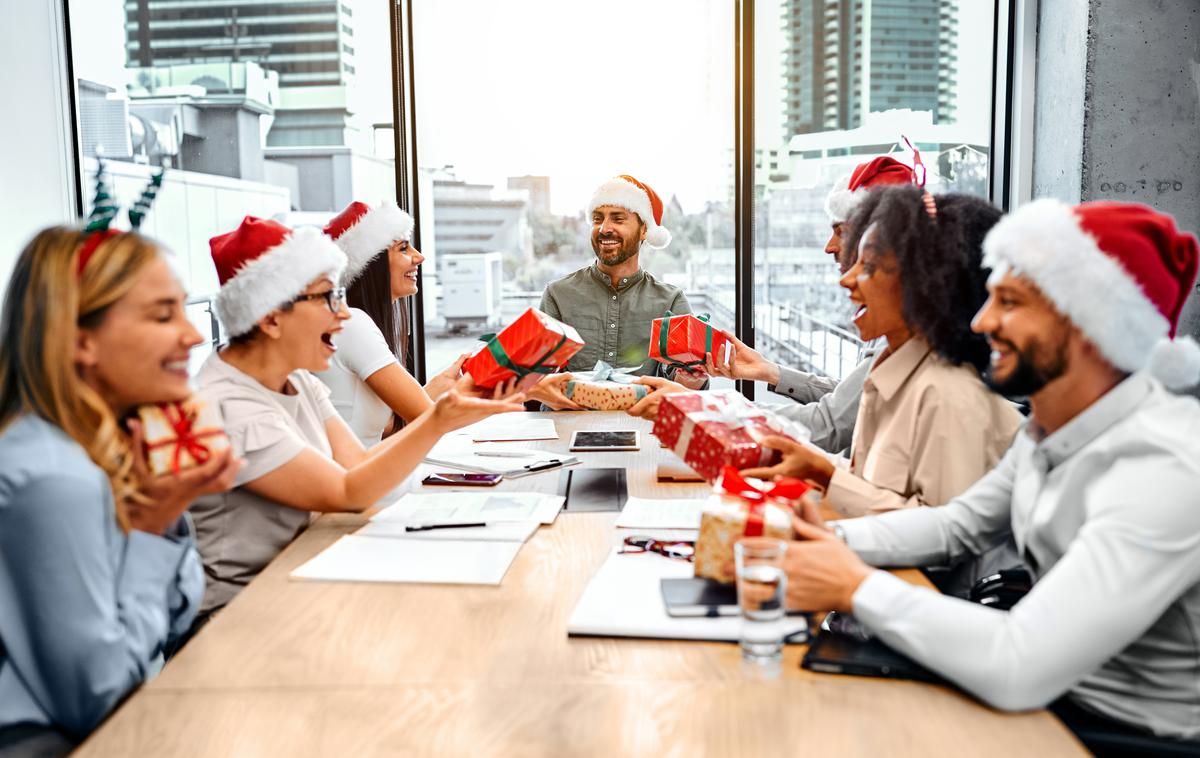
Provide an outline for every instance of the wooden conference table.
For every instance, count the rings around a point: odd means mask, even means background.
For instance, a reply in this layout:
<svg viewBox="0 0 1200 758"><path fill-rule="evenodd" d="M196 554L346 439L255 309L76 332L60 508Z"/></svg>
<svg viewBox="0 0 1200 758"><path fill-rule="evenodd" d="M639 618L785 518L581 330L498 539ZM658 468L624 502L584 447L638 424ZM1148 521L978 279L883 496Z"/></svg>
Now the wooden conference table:
<svg viewBox="0 0 1200 758"><path fill-rule="evenodd" d="M803 647L787 646L780 676L770 680L743 666L736 644L567 637L566 622L589 579L617 540L615 513L565 513L526 543L499 587L297 582L287 574L365 520L364 516L322 516L150 682L128 700L75 754L81 756L653 755L797 755L814 749L830 755L1084 755L1068 731L1046 712L1002 715L945 686L818 674L799 669ZM574 429L643 429L642 450L636 453L579 453L584 466L627 466L630 495L702 498L704 485L655 483L656 464L677 459L649 436L649 424L620 413L555 413L560 441L513 444L563 451ZM503 489L554 492L560 474L554 471L500 484ZM918 572L902 572L910 581L923 582Z"/></svg>

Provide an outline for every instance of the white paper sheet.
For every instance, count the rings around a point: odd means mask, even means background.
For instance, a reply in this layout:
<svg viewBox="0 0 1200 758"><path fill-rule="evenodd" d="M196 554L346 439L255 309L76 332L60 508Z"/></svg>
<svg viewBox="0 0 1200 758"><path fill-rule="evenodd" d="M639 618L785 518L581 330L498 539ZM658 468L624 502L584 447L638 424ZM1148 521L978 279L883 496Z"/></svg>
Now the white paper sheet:
<svg viewBox="0 0 1200 758"><path fill-rule="evenodd" d="M552 524L564 503L564 497L534 493L502 492L468 492L410 493L371 517L371 521L397 521L408 524L430 523L469 522L533 521L543 524Z"/></svg>
<svg viewBox="0 0 1200 758"><path fill-rule="evenodd" d="M741 619L737 617L703 618L675 618L667 614L661 594L660 583L662 578L685 578L694 575L691 562L669 559L654 553L622 554L616 547L586 587L568 621L568 635L735 641L739 639ZM807 629L807 619L802 616L788 616L785 622L784 636Z"/></svg>
<svg viewBox="0 0 1200 758"><path fill-rule="evenodd" d="M575 456L545 452L538 452L518 457L508 456L503 457L478 455L479 451L470 449L464 450L443 449L431 451L424 460L428 464L478 473L490 473L499 474L507 478L517 478L547 471L557 471L564 467L578 464L579 460Z"/></svg>
<svg viewBox="0 0 1200 758"><path fill-rule="evenodd" d="M504 521L488 523L487 527L451 528L412 532L406 531L407 523L397 520L384 520L382 521L371 521L355 532L355 536L398 539L482 541L513 541L521 543L527 541L540 525L537 521Z"/></svg>
<svg viewBox="0 0 1200 758"><path fill-rule="evenodd" d="M617 528L698 529L700 525L701 510L706 499L653 499L634 497L629 497L616 523Z"/></svg>
<svg viewBox="0 0 1200 758"><path fill-rule="evenodd" d="M558 440L557 427L552 419L540 418L531 418L523 412L496 414L461 430L468 434L470 439L476 442L495 441L544 440Z"/></svg>
<svg viewBox="0 0 1200 758"><path fill-rule="evenodd" d="M322 581L382 582L498 585L522 546L521 542L450 541L383 539L347 535L290 574L293 579Z"/></svg>

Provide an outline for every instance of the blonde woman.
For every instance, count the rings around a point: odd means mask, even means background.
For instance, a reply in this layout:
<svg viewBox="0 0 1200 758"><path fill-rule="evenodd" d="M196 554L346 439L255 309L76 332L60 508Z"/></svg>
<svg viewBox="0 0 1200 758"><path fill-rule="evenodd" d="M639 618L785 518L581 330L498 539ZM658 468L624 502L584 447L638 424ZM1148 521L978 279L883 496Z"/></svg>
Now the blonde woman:
<svg viewBox="0 0 1200 758"><path fill-rule="evenodd" d="M192 507L208 582L200 623L226 604L308 525L312 512L363 511L404 481L443 434L498 412L523 410L521 394L505 400L475 397L469 376L458 382L404 429L367 451L330 401L330 391L312 373L326 370L337 349L335 339L350 316L344 304L345 290L337 286L347 259L342 251L316 228L291 229L272 221L247 216L238 229L210 240L221 288L215 306L231 343L207 360L197 378L206 395L220 405L233 450L247 462L230 492L203 498ZM496 399L512 391L512 386L497 389Z"/></svg>
<svg viewBox="0 0 1200 758"><path fill-rule="evenodd" d="M64 752L94 729L120 700L158 669L162 651L189 627L202 599L203 576L190 525L183 512L194 497L229 487L238 466L227 451L183 475L146 479L138 450L139 439L125 432L120 420L139 404L182 400L188 396L187 356L201 338L184 314L185 293L157 244L136 234L51 227L37 235L19 256L6 291L0 338L0 753L51 755Z"/></svg>

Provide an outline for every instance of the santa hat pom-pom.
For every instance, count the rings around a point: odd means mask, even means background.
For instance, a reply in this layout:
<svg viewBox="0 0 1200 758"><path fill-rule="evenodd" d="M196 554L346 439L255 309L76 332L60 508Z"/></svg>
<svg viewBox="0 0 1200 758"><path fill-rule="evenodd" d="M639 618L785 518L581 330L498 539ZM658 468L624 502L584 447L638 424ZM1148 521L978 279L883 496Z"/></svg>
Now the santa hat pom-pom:
<svg viewBox="0 0 1200 758"><path fill-rule="evenodd" d="M667 247L671 243L672 236L669 230L661 226L657 226L647 232L646 244L653 249L662 249Z"/></svg>
<svg viewBox="0 0 1200 758"><path fill-rule="evenodd" d="M1155 343L1147 368L1147 372L1163 383L1169 389L1178 391L1188 389L1200 383L1200 344L1190 337L1185 336L1172 340L1164 338Z"/></svg>

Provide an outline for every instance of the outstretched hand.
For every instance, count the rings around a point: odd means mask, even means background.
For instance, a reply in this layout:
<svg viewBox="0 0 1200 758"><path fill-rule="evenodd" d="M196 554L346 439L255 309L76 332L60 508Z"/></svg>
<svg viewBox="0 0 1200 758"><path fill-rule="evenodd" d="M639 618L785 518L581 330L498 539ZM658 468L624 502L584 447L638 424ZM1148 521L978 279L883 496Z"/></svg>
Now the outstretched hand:
<svg viewBox="0 0 1200 758"><path fill-rule="evenodd" d="M560 373L542 377L540 381L530 387L527 393L529 399L538 401L555 410L586 410L567 396L566 391L567 384L573 379L573 375L569 373Z"/></svg>
<svg viewBox="0 0 1200 758"><path fill-rule="evenodd" d="M766 382L770 384L777 384L780 377L779 367L756 351L732 335L726 334L730 344L728 357L711 353L707 354L704 369L708 375L727 378Z"/></svg>
<svg viewBox="0 0 1200 758"><path fill-rule="evenodd" d="M653 419L657 417L659 407L663 398L669 394L691 391L686 387L661 377L645 376L636 379L634 383L650 387L651 391L644 397L627 410L628 414L640 418Z"/></svg>
<svg viewBox="0 0 1200 758"><path fill-rule="evenodd" d="M469 425L496 413L524 411L525 394L517 389L518 382L515 378L499 384L491 391L475 387L474 381L470 375L464 375L453 386L436 401L432 410L432 418L438 429L443 434Z"/></svg>
<svg viewBox="0 0 1200 758"><path fill-rule="evenodd" d="M835 470L834 464L821 454L803 444L782 436L770 436L761 441L763 446L783 452L781 462L773 466L748 469L742 472L743 476L772 480L782 477L790 477L810 481L823 488L827 488Z"/></svg>

